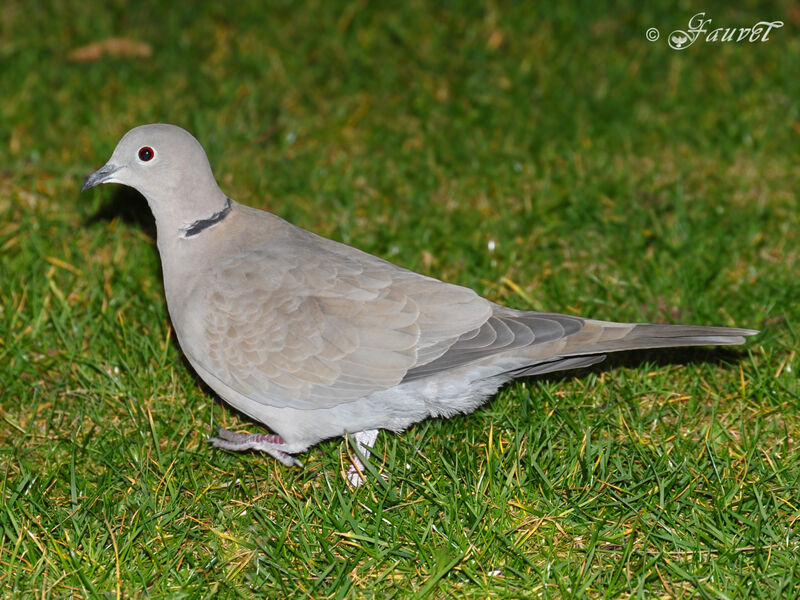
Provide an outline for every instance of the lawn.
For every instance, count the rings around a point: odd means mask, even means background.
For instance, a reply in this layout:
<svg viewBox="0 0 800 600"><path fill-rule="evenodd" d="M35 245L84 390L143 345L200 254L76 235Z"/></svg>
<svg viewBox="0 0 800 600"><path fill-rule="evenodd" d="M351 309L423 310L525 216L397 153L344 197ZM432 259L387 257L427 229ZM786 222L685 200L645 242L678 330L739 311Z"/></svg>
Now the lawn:
<svg viewBox="0 0 800 600"><path fill-rule="evenodd" d="M289 2L30 2L3 0L0 17L0 596L11 598L118 597L149 598L792 598L800 596L800 302L800 36L800 8L792 2L749 2L740 10L718 1L701 4L577 3L549 8L534 2ZM494 301L524 309L556 311L608 320L734 325L762 330L742 348L658 351L621 354L594 368L517 382L472 415L419 423L400 435L381 434L373 463L382 476L353 491L342 480L350 446L336 438L305 452L303 469L286 468L265 456L219 451L206 442L220 425L242 431L260 429L212 395L182 358L167 317L152 218L142 197L116 185L79 193L82 178L105 162L122 134L133 126L159 120L190 129L204 145L221 186L233 198L425 274L473 288ZM759 21L784 21L764 42L716 43L699 40L684 51L670 49L667 36L701 10L719 27L751 27ZM649 27L659 28L660 40L647 41Z"/></svg>

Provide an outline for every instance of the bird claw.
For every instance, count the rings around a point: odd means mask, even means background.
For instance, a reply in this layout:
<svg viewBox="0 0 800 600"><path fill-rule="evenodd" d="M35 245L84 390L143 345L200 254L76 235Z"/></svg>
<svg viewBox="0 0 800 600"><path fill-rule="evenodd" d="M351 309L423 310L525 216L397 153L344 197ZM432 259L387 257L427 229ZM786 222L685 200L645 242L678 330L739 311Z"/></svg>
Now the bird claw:
<svg viewBox="0 0 800 600"><path fill-rule="evenodd" d="M357 488L367 482L366 474L363 469L363 464L358 467L354 464L351 464L346 474L346 479L351 488Z"/></svg>
<svg viewBox="0 0 800 600"><path fill-rule="evenodd" d="M239 452L250 450L265 452L286 466L303 466L300 461L281 448L287 446L282 438L275 434L248 434L232 432L224 428L219 428L218 437L210 438L208 441L218 448Z"/></svg>

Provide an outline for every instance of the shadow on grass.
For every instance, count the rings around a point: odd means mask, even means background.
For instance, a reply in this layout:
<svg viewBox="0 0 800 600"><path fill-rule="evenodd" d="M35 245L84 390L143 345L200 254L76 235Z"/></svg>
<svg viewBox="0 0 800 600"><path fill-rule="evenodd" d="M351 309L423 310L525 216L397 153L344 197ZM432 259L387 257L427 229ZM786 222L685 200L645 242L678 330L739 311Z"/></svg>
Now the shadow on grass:
<svg viewBox="0 0 800 600"><path fill-rule="evenodd" d="M126 186L118 186L110 200L105 203L96 213L86 221L85 225L89 226L101 222L107 222L118 219L128 224L140 227L145 234L155 240L156 236L156 227L154 219L145 198L138 191Z"/></svg>

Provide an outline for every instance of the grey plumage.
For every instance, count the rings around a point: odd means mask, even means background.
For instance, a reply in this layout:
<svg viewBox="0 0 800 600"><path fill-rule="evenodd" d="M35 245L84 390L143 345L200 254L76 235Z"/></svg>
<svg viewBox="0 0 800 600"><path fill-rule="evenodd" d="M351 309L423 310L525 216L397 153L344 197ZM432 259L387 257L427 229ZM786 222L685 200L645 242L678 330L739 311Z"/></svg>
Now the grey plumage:
<svg viewBox="0 0 800 600"><path fill-rule="evenodd" d="M107 182L123 183L138 189L147 199L156 220L167 302L174 328L184 353L203 380L231 405L273 429L279 436L244 437L226 432L214 443L231 449L259 448L288 464L295 462L291 456L330 436L362 432L368 446L372 429L400 430L424 418L471 411L506 382L517 377L587 366L602 360L607 352L676 346L741 344L754 330L714 327L612 323L559 314L516 311L490 302L469 289L420 275L348 246L315 235L266 212L239 204L226 197L217 185L202 147L189 133L172 125L146 125L127 132L106 165L88 178L83 188Z"/></svg>

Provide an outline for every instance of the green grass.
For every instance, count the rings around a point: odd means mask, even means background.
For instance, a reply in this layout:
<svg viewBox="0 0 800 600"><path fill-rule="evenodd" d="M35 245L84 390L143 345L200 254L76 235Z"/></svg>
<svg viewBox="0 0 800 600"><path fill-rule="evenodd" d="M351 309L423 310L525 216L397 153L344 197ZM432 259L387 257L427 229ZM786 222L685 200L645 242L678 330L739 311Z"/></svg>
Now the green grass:
<svg viewBox="0 0 800 600"><path fill-rule="evenodd" d="M5 597L302 598L791 598L800 595L800 450L800 211L798 207L800 112L800 15L792 2L751 2L736 11L717 1L693 8L577 5L546 9L534 3L407 2L391 7L365 2L212 2L166 7L154 2L77 3L4 1L0 7L0 417L0 594ZM218 425L256 430L210 393L191 372L170 333L151 218L140 196L111 186L80 195L81 178L104 163L126 129L151 121L173 122L191 130L204 143L222 188L236 200L274 211L299 225L434 276L469 286L500 303L615 320L739 325L764 331L743 349L670 351L620 356L590 370L517 383L473 415L424 422L399 435L381 435L374 464L385 478L353 492L341 478L349 449L342 439L322 443L304 454L305 469L288 469L263 456L226 454L205 443ZM760 20L785 20L765 44L703 44L678 52L668 49L665 36L702 9L720 26L749 26ZM150 44L150 58L107 57L91 62L71 61L68 51L116 35ZM656 25L661 41L648 43L643 32Z"/></svg>

